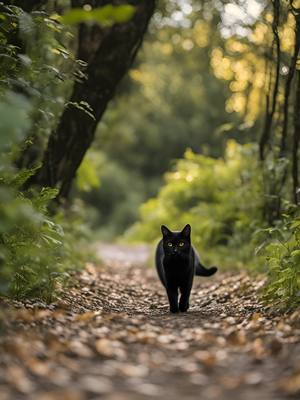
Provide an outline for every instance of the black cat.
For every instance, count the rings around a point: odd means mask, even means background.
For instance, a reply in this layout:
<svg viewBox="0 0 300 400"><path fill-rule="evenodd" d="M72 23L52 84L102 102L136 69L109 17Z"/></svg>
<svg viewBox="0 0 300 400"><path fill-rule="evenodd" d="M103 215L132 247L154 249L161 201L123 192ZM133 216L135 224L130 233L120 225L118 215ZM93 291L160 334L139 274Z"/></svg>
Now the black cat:
<svg viewBox="0 0 300 400"><path fill-rule="evenodd" d="M211 276L217 271L217 267L212 267L207 269L200 263L199 256L191 243L191 227L188 223L181 231L171 232L166 226L162 225L161 229L163 236L162 240L158 243L156 251L156 267L160 280L166 289L170 305L170 311L174 313L187 311L189 307L189 299L193 281L194 275L201 276ZM178 305L178 290L180 290L181 296Z"/></svg>

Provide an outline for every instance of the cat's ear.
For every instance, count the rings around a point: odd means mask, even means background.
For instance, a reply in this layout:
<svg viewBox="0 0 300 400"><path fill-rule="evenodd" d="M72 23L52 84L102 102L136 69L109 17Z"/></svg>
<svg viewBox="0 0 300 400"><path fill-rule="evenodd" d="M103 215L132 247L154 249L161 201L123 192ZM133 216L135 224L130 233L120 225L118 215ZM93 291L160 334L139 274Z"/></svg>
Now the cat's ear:
<svg viewBox="0 0 300 400"><path fill-rule="evenodd" d="M163 236L166 236L171 234L171 231L164 225L161 226L161 231Z"/></svg>
<svg viewBox="0 0 300 400"><path fill-rule="evenodd" d="M191 232L191 228L190 224L187 224L183 229L181 232L184 237L190 237Z"/></svg>

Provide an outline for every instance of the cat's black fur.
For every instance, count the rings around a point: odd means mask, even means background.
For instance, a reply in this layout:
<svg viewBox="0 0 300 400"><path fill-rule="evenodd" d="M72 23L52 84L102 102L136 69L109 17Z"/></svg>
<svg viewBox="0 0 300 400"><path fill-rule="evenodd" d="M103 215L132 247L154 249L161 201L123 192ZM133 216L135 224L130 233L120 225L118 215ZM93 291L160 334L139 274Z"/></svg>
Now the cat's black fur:
<svg viewBox="0 0 300 400"><path fill-rule="evenodd" d="M194 275L203 276L211 276L217 271L217 267L212 267L208 269L203 266L200 261L199 256L191 243L191 228L188 223L181 231L171 232L166 226L162 225L161 229L163 236L162 240L158 243L156 251L156 267L160 280L166 289L170 305L170 311L174 313L187 311L189 307L189 299L193 281ZM181 295L178 305L178 291L180 291Z"/></svg>

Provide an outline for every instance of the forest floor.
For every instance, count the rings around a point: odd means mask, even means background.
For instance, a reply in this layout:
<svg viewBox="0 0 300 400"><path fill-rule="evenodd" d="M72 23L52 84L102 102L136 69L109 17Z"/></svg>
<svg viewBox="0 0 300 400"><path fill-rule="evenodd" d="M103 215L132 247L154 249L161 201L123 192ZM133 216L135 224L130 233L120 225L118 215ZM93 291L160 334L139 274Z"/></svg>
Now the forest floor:
<svg viewBox="0 0 300 400"><path fill-rule="evenodd" d="M282 315L271 307L266 308L259 300L258 293L264 283L263 278L253 278L244 273L218 273L214 277L196 279L191 298L191 308L187 314L169 315L166 296L156 276L154 269L144 267L149 252L146 247L127 247L116 245L101 245L98 249L104 260L104 265L98 268L89 263L82 272L78 273L72 285L61 294L60 299L49 306L40 301L2 302L1 306L2 330L0 334L0 399L65 400L103 399L108 400L165 399L175 400L210 399L277 400L299 398L300 390L300 311Z"/></svg>

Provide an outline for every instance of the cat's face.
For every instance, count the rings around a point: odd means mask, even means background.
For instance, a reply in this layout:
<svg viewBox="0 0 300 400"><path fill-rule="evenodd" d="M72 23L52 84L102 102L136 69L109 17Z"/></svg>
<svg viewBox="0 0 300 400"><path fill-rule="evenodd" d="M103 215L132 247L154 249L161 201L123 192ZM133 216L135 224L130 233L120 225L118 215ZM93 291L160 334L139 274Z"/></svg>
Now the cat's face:
<svg viewBox="0 0 300 400"><path fill-rule="evenodd" d="M163 236L163 245L164 251L166 255L174 257L179 256L177 257L183 256L189 253L191 245L191 241L190 237L191 233L191 228L189 224L187 224L182 231L170 231L166 226L162 225L161 229Z"/></svg>

